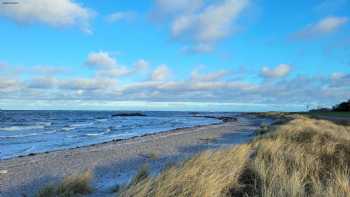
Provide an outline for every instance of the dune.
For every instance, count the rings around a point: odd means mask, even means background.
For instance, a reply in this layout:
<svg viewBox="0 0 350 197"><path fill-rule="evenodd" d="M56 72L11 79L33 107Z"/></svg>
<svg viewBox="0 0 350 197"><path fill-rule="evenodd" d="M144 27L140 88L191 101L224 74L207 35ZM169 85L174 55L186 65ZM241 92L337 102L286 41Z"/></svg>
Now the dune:
<svg viewBox="0 0 350 197"><path fill-rule="evenodd" d="M146 178L136 183L131 183L120 190L120 196L153 196L157 197L178 196L264 196L268 197L275 196L340 196L345 197L350 195L350 127L335 124L325 120L318 120L301 116L297 116L287 123L269 128L260 136L248 143L222 150L208 151L196 156L179 166L174 166L163 172L158 176Z"/></svg>

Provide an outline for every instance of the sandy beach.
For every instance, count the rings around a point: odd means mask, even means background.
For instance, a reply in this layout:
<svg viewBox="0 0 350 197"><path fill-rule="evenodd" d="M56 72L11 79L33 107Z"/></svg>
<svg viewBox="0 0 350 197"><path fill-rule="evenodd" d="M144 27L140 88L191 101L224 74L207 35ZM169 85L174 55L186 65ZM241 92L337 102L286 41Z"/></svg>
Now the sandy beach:
<svg viewBox="0 0 350 197"><path fill-rule="evenodd" d="M206 126L200 126L192 128L178 129L166 132L134 138L126 140L116 141L91 146L53 152L21 157L0 161L0 196L33 196L39 189L48 184L60 181L63 177L74 174L79 174L89 169L93 174L93 186L95 190L91 196L112 196L111 189L119 184L125 183L136 173L138 168L148 162L152 173L157 173L168 164L183 160L201 151L212 148L218 148L243 143L251 139L255 130L259 127L262 122L269 122L268 120L251 116L242 116L236 121L231 121L219 124Z"/></svg>

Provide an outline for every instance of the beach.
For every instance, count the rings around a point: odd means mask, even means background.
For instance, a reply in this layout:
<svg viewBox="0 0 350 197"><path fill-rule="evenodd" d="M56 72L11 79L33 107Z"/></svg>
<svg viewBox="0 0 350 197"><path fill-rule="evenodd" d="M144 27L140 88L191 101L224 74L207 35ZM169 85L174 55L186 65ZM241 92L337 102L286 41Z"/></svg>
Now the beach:
<svg viewBox="0 0 350 197"><path fill-rule="evenodd" d="M254 136L254 131L259 128L262 123L270 123L270 119L247 116L241 116L236 120L229 121L218 124L173 130L129 139L109 142L90 146L37 154L5 160L0 160L0 196L32 196L41 188L51 183L56 183L62 180L66 176L83 173L85 171L91 171L93 175L92 183L94 191L90 196L111 196L116 195L111 192L112 188L120 184L127 183L142 165L146 163L149 164L152 174L156 174L166 166L186 159L206 149L226 147L246 142Z"/></svg>

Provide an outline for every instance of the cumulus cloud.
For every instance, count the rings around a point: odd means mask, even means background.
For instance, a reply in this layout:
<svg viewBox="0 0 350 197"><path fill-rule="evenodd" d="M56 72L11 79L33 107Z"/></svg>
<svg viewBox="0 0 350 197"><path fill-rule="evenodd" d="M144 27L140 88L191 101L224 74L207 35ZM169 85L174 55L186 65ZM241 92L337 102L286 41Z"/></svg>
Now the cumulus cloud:
<svg viewBox="0 0 350 197"><path fill-rule="evenodd" d="M149 63L145 60L142 59L137 61L133 66L132 68L129 68L125 66L118 64L117 60L109 53L104 51L99 51L101 52L92 52L89 54L85 63L87 66L96 70L96 75L100 77L117 77L131 75L139 72L148 68Z"/></svg>
<svg viewBox="0 0 350 197"><path fill-rule="evenodd" d="M266 78L279 78L287 76L290 72L292 67L290 65L284 64L280 64L274 68L264 67L261 70L261 75Z"/></svg>
<svg viewBox="0 0 350 197"><path fill-rule="evenodd" d="M167 65L164 64L159 66L152 72L151 79L155 81L159 81L166 80L170 75L170 70Z"/></svg>
<svg viewBox="0 0 350 197"><path fill-rule="evenodd" d="M81 30L87 33L91 33L90 24L90 19L94 16L93 11L78 4L72 0L24 0L26 1L21 1L17 4L13 5L4 5L0 6L0 16L2 16L23 24L37 23L41 23L56 27L79 26Z"/></svg>
<svg viewBox="0 0 350 197"><path fill-rule="evenodd" d="M133 20L136 16L136 13L132 11L118 11L120 12L115 12L107 16L107 18L106 18L108 22L113 23L121 21L129 21Z"/></svg>
<svg viewBox="0 0 350 197"><path fill-rule="evenodd" d="M249 5L249 0L224 0L220 2L205 4L201 1L179 1L161 0L160 1L156 1L157 7L160 7L158 15L164 13L172 15L171 28L171 33L173 38L179 40L189 42L186 47L186 51L201 52L207 52L211 51L216 43L231 34L235 29L237 20L243 11Z"/></svg>
<svg viewBox="0 0 350 197"><path fill-rule="evenodd" d="M322 19L316 23L308 26L305 29L301 31L296 33L296 38L311 38L328 34L334 32L344 25L348 22L348 18L346 17L341 17L331 16Z"/></svg>
<svg viewBox="0 0 350 197"><path fill-rule="evenodd" d="M117 64L116 60L107 52L101 51L99 52L91 52L88 56L86 62L87 65L93 67L97 67L102 66L109 67L114 66Z"/></svg>
<svg viewBox="0 0 350 197"><path fill-rule="evenodd" d="M143 70L148 69L149 65L149 64L146 60L142 59L138 60L134 65L134 68L137 70Z"/></svg>

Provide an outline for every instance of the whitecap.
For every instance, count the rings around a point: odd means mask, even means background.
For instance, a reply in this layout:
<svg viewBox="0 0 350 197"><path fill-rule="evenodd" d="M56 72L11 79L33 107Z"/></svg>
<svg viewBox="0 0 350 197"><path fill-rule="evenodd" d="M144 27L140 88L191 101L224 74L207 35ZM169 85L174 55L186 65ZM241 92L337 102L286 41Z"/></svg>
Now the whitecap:
<svg viewBox="0 0 350 197"><path fill-rule="evenodd" d="M85 135L90 136L98 136L106 134L112 131L111 130L110 128L107 128L105 132L97 133L89 133Z"/></svg>
<svg viewBox="0 0 350 197"><path fill-rule="evenodd" d="M97 136L105 134L103 133L90 133L86 134L86 136Z"/></svg>
<svg viewBox="0 0 350 197"><path fill-rule="evenodd" d="M84 127L93 125L93 122L88 122L90 123L78 123L70 125L72 127Z"/></svg>
<svg viewBox="0 0 350 197"><path fill-rule="evenodd" d="M57 130L51 130L53 131L48 131L42 133L44 134L52 134L57 132Z"/></svg>
<svg viewBox="0 0 350 197"><path fill-rule="evenodd" d="M12 126L8 127L0 128L0 131L18 131L25 130L40 129L44 129L44 126L42 125L34 125L32 126Z"/></svg>
<svg viewBox="0 0 350 197"><path fill-rule="evenodd" d="M63 127L62 130L65 131L70 131L76 128L72 127Z"/></svg>

